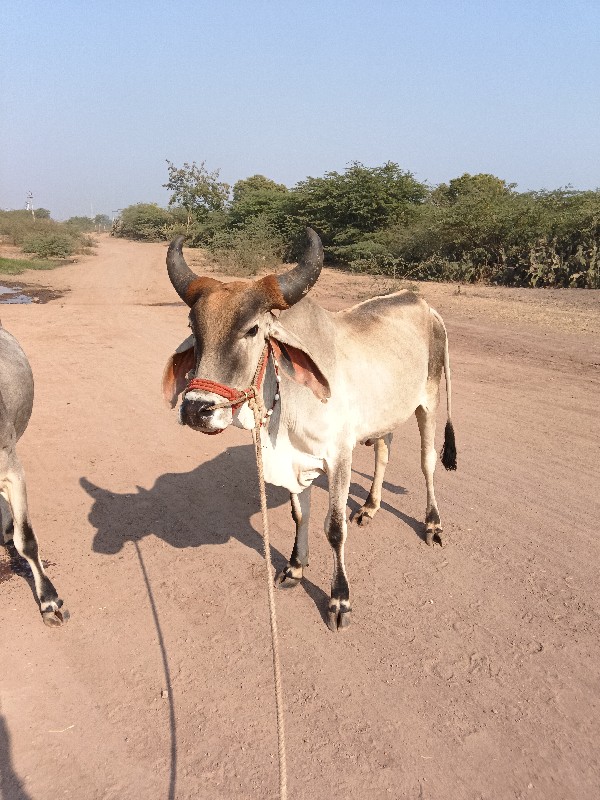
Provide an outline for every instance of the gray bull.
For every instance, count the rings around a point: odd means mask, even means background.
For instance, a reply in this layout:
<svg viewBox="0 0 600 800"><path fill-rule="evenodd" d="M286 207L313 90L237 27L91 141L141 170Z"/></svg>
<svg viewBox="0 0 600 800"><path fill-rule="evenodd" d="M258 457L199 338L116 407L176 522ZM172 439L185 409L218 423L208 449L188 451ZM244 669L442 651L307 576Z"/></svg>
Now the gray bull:
<svg viewBox="0 0 600 800"><path fill-rule="evenodd" d="M24 472L16 453L16 445L28 425L33 403L33 378L28 360L15 338L0 325L0 493L8 502L12 515L12 521L3 534L6 543L12 538L17 551L28 561L32 571L37 595L43 620L48 626L59 626L68 619L69 615L50 580L46 575L39 556L38 543L29 519Z"/></svg>
<svg viewBox="0 0 600 800"><path fill-rule="evenodd" d="M343 547L347 536L346 507L351 477L352 452L358 442L375 445L375 472L369 496L354 520L360 525L368 524L380 507L383 477L388 460L393 430L415 413L421 436L421 464L427 491L425 526L427 544L442 540L442 529L432 481L437 458L434 442L441 373L446 373L447 415L442 462L447 469L456 469L456 451L450 413L451 384L446 330L439 314L408 290L377 297L335 314L327 311L305 296L320 274L324 255L319 237L309 228L307 250L296 268L280 276L271 275L254 282L223 283L212 278L195 276L182 257L183 236L172 241L167 256L168 276L179 295L191 308L189 317L192 334L168 361L163 380L164 395L174 406L183 391L179 422L204 433L217 434L232 424L248 429L254 426L254 417L242 389L253 386L264 415L260 432L266 481L289 489L297 536L288 564L276 580L281 587L297 586L308 564L308 532L311 484L319 474L327 473L329 484L329 507L324 531L333 549L334 565L327 624L333 630L349 625L351 610ZM262 382L257 368L262 355L268 362ZM234 407L223 407L224 398L234 399Z"/></svg>

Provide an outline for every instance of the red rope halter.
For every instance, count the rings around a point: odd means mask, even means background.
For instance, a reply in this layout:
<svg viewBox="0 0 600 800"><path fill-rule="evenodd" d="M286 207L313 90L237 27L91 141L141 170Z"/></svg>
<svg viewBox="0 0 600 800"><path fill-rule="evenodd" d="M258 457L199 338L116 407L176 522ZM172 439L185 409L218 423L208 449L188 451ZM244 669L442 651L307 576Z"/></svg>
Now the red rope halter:
<svg viewBox="0 0 600 800"><path fill-rule="evenodd" d="M251 387L245 390L240 390L208 380L195 378L191 380L185 390L185 393L194 390L204 391L213 393L225 398L229 402L224 404L217 404L212 408L231 407L233 411L237 410L245 401L254 396L254 389Z"/></svg>
<svg viewBox="0 0 600 800"><path fill-rule="evenodd" d="M264 379L269 354L271 350L270 344L267 342L260 358L254 378L251 386L243 390L238 389L205 379L195 378L190 381L184 391L184 396L188 391L197 390L214 393L226 399L225 403L217 403L206 410L214 410L221 408L231 407L233 412L240 408L249 399L257 397Z"/></svg>

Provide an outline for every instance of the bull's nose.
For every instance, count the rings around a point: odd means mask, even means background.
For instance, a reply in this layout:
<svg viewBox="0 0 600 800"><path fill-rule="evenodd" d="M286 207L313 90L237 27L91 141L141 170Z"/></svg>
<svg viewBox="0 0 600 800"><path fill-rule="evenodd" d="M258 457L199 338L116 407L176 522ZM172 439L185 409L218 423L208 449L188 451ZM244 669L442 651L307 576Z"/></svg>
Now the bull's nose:
<svg viewBox="0 0 600 800"><path fill-rule="evenodd" d="M209 421L214 412L212 408L212 401L192 400L185 398L181 404L180 417L183 424L193 427L201 427Z"/></svg>

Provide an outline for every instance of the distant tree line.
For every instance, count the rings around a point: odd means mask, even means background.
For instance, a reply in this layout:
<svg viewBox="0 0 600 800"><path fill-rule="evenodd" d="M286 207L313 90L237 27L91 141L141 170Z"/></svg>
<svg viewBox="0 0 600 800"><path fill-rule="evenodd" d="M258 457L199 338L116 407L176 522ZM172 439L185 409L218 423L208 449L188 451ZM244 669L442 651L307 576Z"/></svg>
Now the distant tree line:
<svg viewBox="0 0 600 800"><path fill-rule="evenodd" d="M304 225L311 224L322 237L327 261L355 271L424 280L480 281L513 286L562 286L600 288L600 191L576 191L570 188L548 191L518 192L514 185L490 174L465 175L431 188L391 161L371 169L355 161L343 173L329 172L318 178L309 177L290 188L259 174L239 181L232 187L219 180L219 171L208 172L204 164L186 163L180 168L167 160L168 181L164 184L171 194L167 209L145 202L125 208L113 226L114 235L143 240L166 240L183 233L189 245L210 249L218 259L239 272L252 273L283 260L294 260L302 244Z"/></svg>

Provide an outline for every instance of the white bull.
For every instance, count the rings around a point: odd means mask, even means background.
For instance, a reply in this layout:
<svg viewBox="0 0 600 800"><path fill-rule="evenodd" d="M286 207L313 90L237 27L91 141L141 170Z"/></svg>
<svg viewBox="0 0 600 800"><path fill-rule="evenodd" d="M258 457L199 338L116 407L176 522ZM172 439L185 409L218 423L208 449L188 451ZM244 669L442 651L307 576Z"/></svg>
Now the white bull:
<svg viewBox="0 0 600 800"><path fill-rule="evenodd" d="M329 627L333 630L349 625L351 609L343 549L347 533L346 507L351 477L352 452L357 443L375 444L375 473L369 496L356 518L357 524L368 524L380 507L382 484L394 429L415 413L421 437L421 464L427 491L425 530L428 545L443 537L433 480L437 457L434 444L441 372L446 376L447 416L442 462L447 469L456 469L456 451L451 416L451 388L447 335L441 315L408 290L377 297L337 313L328 312L305 296L320 274L323 261L322 246L318 235L308 228L309 245L299 265L282 276L271 275L257 281L225 283L193 275L182 257L182 236L171 244L167 257L168 273L177 292L191 308L189 317L193 334L168 361L163 380L163 392L173 406L183 391L179 422L204 433L218 434L231 424L250 429L255 423L243 388L252 386L265 412L260 432L266 481L289 489L297 536L289 562L277 579L281 587L297 586L308 564L308 532L311 483L324 472L329 478L329 508L324 527L335 557L328 616ZM264 376L256 367L265 358ZM225 397L234 405L222 408Z"/></svg>

